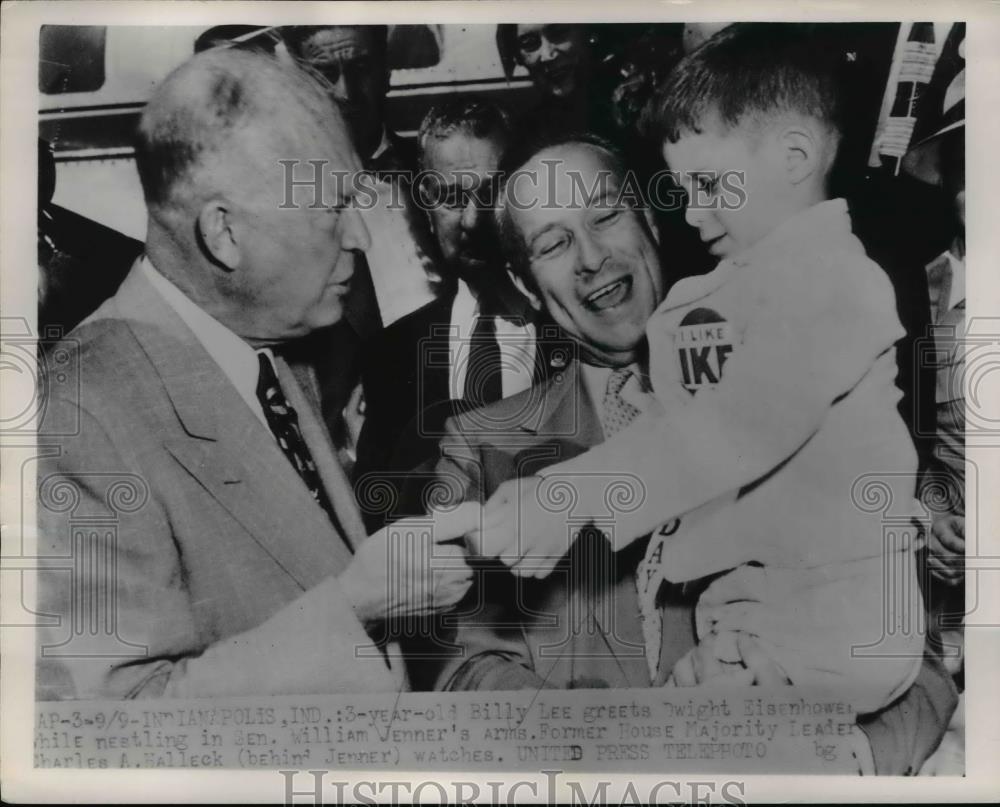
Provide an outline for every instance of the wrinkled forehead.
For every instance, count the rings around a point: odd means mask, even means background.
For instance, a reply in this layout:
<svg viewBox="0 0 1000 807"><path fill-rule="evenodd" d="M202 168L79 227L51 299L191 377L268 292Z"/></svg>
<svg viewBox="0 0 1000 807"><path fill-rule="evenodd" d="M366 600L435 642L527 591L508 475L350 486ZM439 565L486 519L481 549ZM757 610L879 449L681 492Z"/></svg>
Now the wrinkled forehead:
<svg viewBox="0 0 1000 807"><path fill-rule="evenodd" d="M507 195L520 210L526 207L551 214L586 210L616 196L624 181L620 167L609 153L598 146L585 143L573 143L542 150L511 176L508 183Z"/></svg>
<svg viewBox="0 0 1000 807"><path fill-rule="evenodd" d="M373 34L362 27L341 26L321 29L310 35L300 46L302 57L309 62L318 64L349 61L373 55L377 53Z"/></svg>
<svg viewBox="0 0 1000 807"><path fill-rule="evenodd" d="M502 151L502 145L499 137L490 135L479 137L464 131L456 131L442 138L430 137L425 147L424 161L428 169L448 176L456 173L469 172L484 173L496 170Z"/></svg>

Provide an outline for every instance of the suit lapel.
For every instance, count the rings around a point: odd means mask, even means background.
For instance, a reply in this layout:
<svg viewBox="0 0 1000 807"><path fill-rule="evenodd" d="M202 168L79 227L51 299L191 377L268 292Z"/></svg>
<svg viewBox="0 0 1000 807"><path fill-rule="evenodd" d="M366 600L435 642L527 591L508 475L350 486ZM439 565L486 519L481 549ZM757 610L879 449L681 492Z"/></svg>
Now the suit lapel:
<svg viewBox="0 0 1000 807"><path fill-rule="evenodd" d="M583 379L582 370L578 361L571 361L564 370L552 372L547 382L546 392L536 415L525 418L520 425L525 430L539 435L556 437L579 446L585 451L603 441L604 436L596 406L591 399Z"/></svg>
<svg viewBox="0 0 1000 807"><path fill-rule="evenodd" d="M351 551L315 502L264 424L257 418L187 326L135 268L117 293L119 307L136 339L158 373L178 421L165 429L164 447L200 483L290 576L306 589L347 564ZM309 427L312 433L316 429L314 417Z"/></svg>

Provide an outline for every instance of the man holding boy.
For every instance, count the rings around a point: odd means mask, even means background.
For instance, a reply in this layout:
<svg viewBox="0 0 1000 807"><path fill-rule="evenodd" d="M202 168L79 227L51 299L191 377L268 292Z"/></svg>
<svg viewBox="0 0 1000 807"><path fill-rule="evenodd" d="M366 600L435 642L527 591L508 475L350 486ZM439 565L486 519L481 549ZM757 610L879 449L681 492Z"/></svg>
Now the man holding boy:
<svg viewBox="0 0 1000 807"><path fill-rule="evenodd" d="M593 442L571 441L572 453L550 445L546 464L578 454L540 474L575 481L575 522L601 524L609 476L643 480L646 496L617 516L606 533L620 567L634 551L633 542L666 518L681 515L682 526L664 524L647 543L637 579L648 680L659 682L672 667L674 683L694 683L722 674L749 683L773 678L775 657L783 675L800 684L821 678L820 631L802 630L765 588L771 568L783 563L779 592L809 591L809 606L859 594L863 608L882 595L879 579L851 571L850 563L873 556L879 562L881 533L851 507L851 482L866 471L915 468L915 453L895 410L893 345L899 329L887 280L852 237L843 202L823 202L825 178L836 152L836 127L823 82L800 74L788 46L770 59L736 59L731 51L761 46L756 33L737 27L701 56L706 62L678 72L665 99L666 157L688 180L689 194L705 173L744 169L749 199L742 209L689 215L711 250L725 260L713 274L679 284L649 322L649 371L656 397L647 394L642 357L634 355L646 321L635 331L636 294L646 291L628 258L643 257L634 210L604 199L575 222L542 221L552 209L501 206L500 219L528 287L585 352L613 366L604 395L603 434ZM584 538L567 530L566 512L538 505L547 481L537 478L501 484L488 505L484 532L475 542L483 555L498 557L520 577L546 576L557 562L569 579L545 580L549 592L562 587L569 603L579 594L575 557ZM921 699L932 711L898 703L866 723L880 772L911 770L940 739L941 716L954 708L954 693L932 661L919 668L922 636L905 635L900 659L868 665L882 679L868 696L878 710L905 692L903 704ZM447 684L482 687L491 677L473 668L520 666L545 683L559 686L543 658L553 650L536 636L538 625L553 614L534 609L517 630L496 633L500 641L464 643L467 655ZM501 480L532 473L517 450L503 455L499 434L481 438L461 418L443 444L443 471L468 474L471 497L489 495ZM666 632L675 621L662 604L677 591L663 580L696 582L733 569L703 590L698 616L701 644L676 663L668 660ZM839 620L831 657L846 644L861 643L856 619ZM564 158L582 147L564 143L508 167L529 170L533 160ZM725 64L758 64L756 75L736 76L710 76ZM804 568L840 568L827 589ZM726 613L736 591L761 608ZM913 497L913 480L902 479L893 492L904 503ZM509 587L523 613L530 580ZM613 627L639 621L633 599ZM483 423L503 421L500 406L479 417ZM905 567L911 547L902 546L893 558ZM710 368L701 350L715 348L716 364ZM698 354L682 352L701 339ZM715 193L710 175L701 190ZM654 292L645 316L660 302ZM823 255L802 248L819 244ZM788 648L770 640L788 637Z"/></svg>

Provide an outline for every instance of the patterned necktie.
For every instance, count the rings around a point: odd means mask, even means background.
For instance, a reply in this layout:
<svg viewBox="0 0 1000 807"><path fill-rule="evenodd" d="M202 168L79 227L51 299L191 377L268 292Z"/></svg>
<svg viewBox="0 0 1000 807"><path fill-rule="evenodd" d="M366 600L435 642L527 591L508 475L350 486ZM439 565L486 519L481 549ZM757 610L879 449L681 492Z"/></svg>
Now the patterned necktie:
<svg viewBox="0 0 1000 807"><path fill-rule="evenodd" d="M666 543L677 528L678 522L674 521L663 525L650 536L645 555L636 568L636 585L639 600L641 623L651 681L656 681L659 673L659 664L662 641L663 616L657 598L662 586L666 584L661 560ZM614 434L630 425L641 413L640 409L622 398L621 393L633 374L633 370L629 368L618 368L612 371L607 384L602 413L602 424L606 439L610 439Z"/></svg>
<svg viewBox="0 0 1000 807"><path fill-rule="evenodd" d="M502 396L502 380L500 347L496 337L496 318L492 315L479 313L470 341L469 352L464 387L463 398L478 407L500 400Z"/></svg>
<svg viewBox="0 0 1000 807"><path fill-rule="evenodd" d="M284 396L270 359L265 352L258 352L259 376L256 393L267 422L282 451L306 485L313 498L324 510L333 523L337 523L330 503L309 450L299 429L297 413Z"/></svg>
<svg viewBox="0 0 1000 807"><path fill-rule="evenodd" d="M632 423L640 415L640 410L621 396L621 392L633 374L633 369L626 367L613 369L608 379L602 410L602 425L606 440Z"/></svg>

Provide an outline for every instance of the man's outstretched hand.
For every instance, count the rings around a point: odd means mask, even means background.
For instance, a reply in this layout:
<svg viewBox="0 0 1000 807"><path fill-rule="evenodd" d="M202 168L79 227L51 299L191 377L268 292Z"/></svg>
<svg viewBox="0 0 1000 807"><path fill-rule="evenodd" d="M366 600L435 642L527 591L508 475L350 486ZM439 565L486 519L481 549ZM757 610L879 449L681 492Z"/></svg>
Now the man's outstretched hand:
<svg viewBox="0 0 1000 807"><path fill-rule="evenodd" d="M479 528L481 505L469 501L450 511L432 512L430 516L396 521L369 537L360 544L352 561L339 580L359 619L366 623L395 617L428 615L455 605L465 594L472 582L472 571L465 563L466 549L452 542Z"/></svg>

